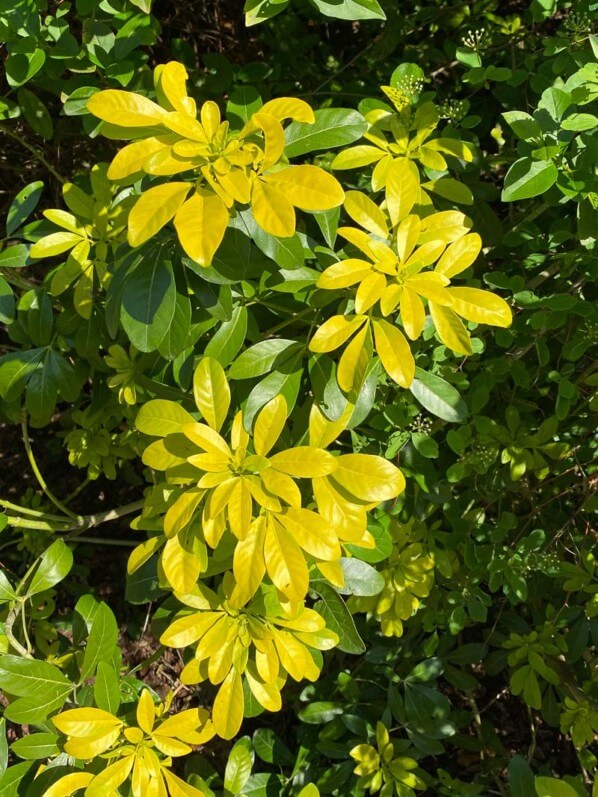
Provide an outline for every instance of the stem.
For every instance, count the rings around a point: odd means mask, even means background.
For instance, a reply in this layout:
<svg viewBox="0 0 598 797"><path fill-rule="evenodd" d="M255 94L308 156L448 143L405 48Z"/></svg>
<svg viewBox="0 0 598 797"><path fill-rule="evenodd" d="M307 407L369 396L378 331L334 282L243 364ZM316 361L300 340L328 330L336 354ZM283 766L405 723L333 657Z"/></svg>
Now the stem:
<svg viewBox="0 0 598 797"><path fill-rule="evenodd" d="M174 401L182 401L194 406L188 395L182 392L161 383L157 382L143 374L136 375L136 381L139 386L156 395Z"/></svg>
<svg viewBox="0 0 598 797"><path fill-rule="evenodd" d="M10 510L16 511L20 514L30 515L36 517L49 519L47 520L65 521L64 517L50 514L40 510L37 510L15 504L6 500L0 499L0 506Z"/></svg>
<svg viewBox="0 0 598 797"><path fill-rule="evenodd" d="M62 512L69 517L76 520L81 520L80 516L74 513L65 506L48 488L35 460L29 439L27 423L27 415L24 409L21 415L21 420L22 436L26 452L32 469L42 489L46 495L55 505Z"/></svg>
<svg viewBox="0 0 598 797"><path fill-rule="evenodd" d="M103 513L99 513L95 515L87 515L80 519L83 521L80 525L86 529L95 527L101 524L136 512L144 506L144 499L125 505L119 508L113 509Z"/></svg>
<svg viewBox="0 0 598 797"><path fill-rule="evenodd" d="M33 658L32 654L23 646L18 642L13 633L13 626L17 619L23 608L23 602L21 600L14 608L10 610L5 622L4 634L5 634L11 647L18 652L20 656L29 659Z"/></svg>
<svg viewBox="0 0 598 797"><path fill-rule="evenodd" d="M72 526L58 526L49 522L45 522L41 520L37 520L7 516L8 525L18 528L39 529L37 530L63 532L71 530ZM63 523L67 522L63 517L62 522Z"/></svg>
<svg viewBox="0 0 598 797"><path fill-rule="evenodd" d="M78 536L69 537L69 540L74 542L89 543L104 545L120 546L125 547L135 547L139 544L138 541L105 538Z"/></svg>
<svg viewBox="0 0 598 797"><path fill-rule="evenodd" d="M293 313L292 317L285 320L271 328L265 333L260 336L260 339L271 336L273 333L277 332L281 329L293 323L297 320L309 314L310 313L314 312L314 308L310 307L302 311L294 314Z"/></svg>
<svg viewBox="0 0 598 797"><path fill-rule="evenodd" d="M16 141L30 152L38 162L42 164L60 183L64 184L67 181L46 158L42 151L30 143L16 131L4 124L0 124L0 132L4 133Z"/></svg>
<svg viewBox="0 0 598 797"><path fill-rule="evenodd" d="M66 497L63 503L67 505L89 485L91 480L87 477L79 486Z"/></svg>

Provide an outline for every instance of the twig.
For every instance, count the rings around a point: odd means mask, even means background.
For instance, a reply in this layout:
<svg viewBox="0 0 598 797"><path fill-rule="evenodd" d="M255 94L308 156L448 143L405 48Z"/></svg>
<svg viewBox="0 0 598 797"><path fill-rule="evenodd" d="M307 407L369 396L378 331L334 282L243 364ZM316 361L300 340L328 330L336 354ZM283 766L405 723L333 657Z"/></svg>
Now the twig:
<svg viewBox="0 0 598 797"><path fill-rule="evenodd" d="M64 184L66 180L46 158L42 151L28 141L14 130L4 124L0 124L0 132L4 133L16 141L30 152L38 162L42 164L60 183Z"/></svg>

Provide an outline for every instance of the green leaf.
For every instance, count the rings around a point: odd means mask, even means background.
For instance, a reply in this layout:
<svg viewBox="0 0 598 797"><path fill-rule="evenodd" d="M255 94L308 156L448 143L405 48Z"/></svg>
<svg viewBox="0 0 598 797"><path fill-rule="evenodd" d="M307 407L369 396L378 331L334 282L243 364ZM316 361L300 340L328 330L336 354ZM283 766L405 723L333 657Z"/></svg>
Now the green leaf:
<svg viewBox="0 0 598 797"><path fill-rule="evenodd" d="M544 91L538 105L538 110L546 110L554 120L559 121L567 108L571 105L572 101L571 95L567 92L561 89L554 87L550 87Z"/></svg>
<svg viewBox="0 0 598 797"><path fill-rule="evenodd" d="M0 276L0 323L9 325L15 319L16 307L13 292L8 282Z"/></svg>
<svg viewBox="0 0 598 797"><path fill-rule="evenodd" d="M33 774L32 764L28 762L22 762L8 768L0 778L0 792L3 797L20 797L24 792L24 788L31 782ZM27 777L28 773L32 777Z"/></svg>
<svg viewBox="0 0 598 797"><path fill-rule="evenodd" d="M549 777L540 776L535 778L535 790L538 797L579 797L577 792L574 788L564 781Z"/></svg>
<svg viewBox="0 0 598 797"><path fill-rule="evenodd" d="M17 244L9 247L0 252L0 268L21 268L29 265L29 246L22 244Z"/></svg>
<svg viewBox="0 0 598 797"><path fill-rule="evenodd" d="M114 715L116 714L120 705L120 683L119 676L112 665L104 661L99 661L97 668L96 676L93 688L94 700L98 707Z"/></svg>
<svg viewBox="0 0 598 797"><path fill-rule="evenodd" d="M24 88L20 88L18 92L18 100L25 119L33 130L47 140L51 139L54 131L52 117L43 102L32 92Z"/></svg>
<svg viewBox="0 0 598 797"><path fill-rule="evenodd" d="M276 367L281 366L287 360L295 355L299 347L303 347L303 345L294 340L273 338L259 342L242 352L232 364L229 369L228 375L230 379L246 379L260 376L267 373Z"/></svg>
<svg viewBox="0 0 598 797"><path fill-rule="evenodd" d="M515 755L509 762L508 767L508 781L511 794L511 797L529 797L533 794L534 784L534 777L533 772L526 759L519 755Z"/></svg>
<svg viewBox="0 0 598 797"><path fill-rule="evenodd" d="M224 789L235 795L241 794L246 783L251 773L253 759L251 741L249 737L241 737L234 745L229 753L224 775Z"/></svg>
<svg viewBox="0 0 598 797"><path fill-rule="evenodd" d="M46 550L42 556L39 566L35 572L29 584L26 596L30 597L52 587L64 579L69 572L73 564L73 555L71 549L59 538Z"/></svg>
<svg viewBox="0 0 598 797"><path fill-rule="evenodd" d="M233 224L253 241L258 248L281 268L293 269L304 265L305 256L300 237L297 233L287 238L277 238L263 231L254 220L251 210L243 211L233 220Z"/></svg>
<svg viewBox="0 0 598 797"><path fill-rule="evenodd" d="M324 16L346 20L363 20L374 19L385 20L386 16L383 11L377 0L309 0Z"/></svg>
<svg viewBox="0 0 598 797"><path fill-rule="evenodd" d="M114 615L106 603L101 602L95 613L88 638L80 674L81 680L88 678L94 674L99 663L109 664L113 659L118 637L118 627Z"/></svg>
<svg viewBox="0 0 598 797"><path fill-rule="evenodd" d="M147 254L125 282L122 295L122 302L120 314L122 325L132 344L143 353L156 350L165 337L173 320L176 307L176 288L171 264L168 259L168 250L159 244Z"/></svg>
<svg viewBox="0 0 598 797"><path fill-rule="evenodd" d="M349 558L343 557L340 560L345 582L345 586L338 592L348 595L352 594L360 596L373 596L379 594L384 587L385 582L383 576L369 564L357 558Z"/></svg>
<svg viewBox="0 0 598 797"><path fill-rule="evenodd" d="M16 740L11 746L12 751L21 758L27 760L32 760L45 759L59 754L59 749L57 743L58 736L53 733L44 732L42 733L33 733Z"/></svg>
<svg viewBox="0 0 598 797"><path fill-rule="evenodd" d="M326 150L350 144L361 138L367 129L367 122L360 113L354 110L339 108L332 108L315 111L315 123L311 124L307 123L293 122L286 128L285 135L286 142L285 153L288 158L293 158L313 151Z"/></svg>
<svg viewBox="0 0 598 797"><path fill-rule="evenodd" d="M598 127L598 117L588 113L573 113L564 120L561 124L561 128L566 130L578 132L592 130Z"/></svg>
<svg viewBox="0 0 598 797"><path fill-rule="evenodd" d="M518 138L527 141L534 139L542 139L542 129L537 121L528 113L520 111L510 111L502 114L503 117Z"/></svg>
<svg viewBox="0 0 598 797"><path fill-rule="evenodd" d="M255 386L249 394L244 411L244 423L247 431L251 431L255 415L268 401L280 394L285 397L289 414L296 404L303 373L302 367L303 347L283 364L277 365L277 370L273 371Z"/></svg>
<svg viewBox="0 0 598 797"><path fill-rule="evenodd" d="M24 351L17 351L0 357L0 396L9 402L16 400L19 396L43 357L45 350L37 348Z"/></svg>
<svg viewBox="0 0 598 797"><path fill-rule="evenodd" d="M345 712L345 707L343 704L330 701L317 701L309 703L303 710L299 711L298 716L301 721L308 724L324 724L332 720Z"/></svg>
<svg viewBox="0 0 598 797"><path fill-rule="evenodd" d="M215 358L224 367L228 366L235 358L244 343L247 331L248 314L246 306L242 305L234 309L232 317L229 321L223 322L217 332L212 336L205 349L205 355Z"/></svg>
<svg viewBox="0 0 598 797"><path fill-rule="evenodd" d="M15 592L3 570L0 570L0 603L4 603L12 600L17 597Z"/></svg>
<svg viewBox="0 0 598 797"><path fill-rule="evenodd" d="M29 705L37 705L39 718L45 717L55 707L55 703L64 701L73 688L71 683L65 675L55 666L47 662L33 659L26 659L5 653L0 659L0 689L13 696L26 698ZM13 719L12 708L22 701L17 701L6 708L5 715L8 719Z"/></svg>
<svg viewBox="0 0 598 797"><path fill-rule="evenodd" d="M263 103L261 96L255 87L248 85L242 85L234 89L229 96L226 109L226 116L229 121L235 121L230 118L235 116L244 125L253 114L259 110Z"/></svg>
<svg viewBox="0 0 598 797"><path fill-rule="evenodd" d="M552 161L540 160L534 160L528 157L523 157L514 163L510 168L505 177L503 190L501 196L502 201L508 202L531 198L543 194L556 182L558 175L557 167Z"/></svg>
<svg viewBox="0 0 598 797"><path fill-rule="evenodd" d="M35 289L25 292L19 301L17 309L18 319L29 335L35 346L45 346L50 342L53 330L53 316L52 303L47 293L42 289Z"/></svg>
<svg viewBox="0 0 598 797"><path fill-rule="evenodd" d="M467 416L467 408L456 388L437 375L425 371L416 366L415 377L409 389L424 408L441 419L451 422L463 422Z"/></svg>
<svg viewBox="0 0 598 797"><path fill-rule="evenodd" d="M11 52L5 63L6 75L6 79L10 86L15 87L21 86L29 80L41 69L44 64L46 57L45 51L37 46L34 38L29 36L16 42L12 43L10 48Z"/></svg>
<svg viewBox="0 0 598 797"><path fill-rule="evenodd" d="M244 10L245 12L245 23L247 27L252 26L271 18L280 13L287 7L289 0L279 0L276 2L273 0L245 0Z"/></svg>
<svg viewBox="0 0 598 797"><path fill-rule="evenodd" d="M21 226L36 208L44 188L44 184L41 180L30 183L20 190L13 200L9 208L6 221L6 232L9 237Z"/></svg>
<svg viewBox="0 0 598 797"><path fill-rule="evenodd" d="M254 733L252 739L254 749L256 753L262 761L279 766L292 766L294 762L294 758L290 750L271 728L259 728Z"/></svg>
<svg viewBox="0 0 598 797"><path fill-rule="evenodd" d="M8 763L8 746L6 734L6 722L3 717L0 721L0 780L6 771Z"/></svg>
<svg viewBox="0 0 598 797"><path fill-rule="evenodd" d="M190 333L192 312L190 299L186 296L176 293L175 300L175 308L172 320L165 334L158 347L159 353L168 360L175 360L186 348Z"/></svg>
<svg viewBox="0 0 598 797"><path fill-rule="evenodd" d="M361 654L367 649L357 631L353 618L344 601L335 589L323 580L318 579L310 583L310 589L317 593L321 599L314 605L314 609L325 619L327 627L339 636L338 648L342 651L354 654Z"/></svg>

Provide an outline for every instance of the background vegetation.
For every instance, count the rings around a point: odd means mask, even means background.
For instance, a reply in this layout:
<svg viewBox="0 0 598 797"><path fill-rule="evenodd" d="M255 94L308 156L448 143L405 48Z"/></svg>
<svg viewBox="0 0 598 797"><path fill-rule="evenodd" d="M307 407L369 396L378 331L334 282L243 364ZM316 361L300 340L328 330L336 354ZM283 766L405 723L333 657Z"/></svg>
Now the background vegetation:
<svg viewBox="0 0 598 797"><path fill-rule="evenodd" d="M596 267L598 128L598 2L554 0L461 2L392 0L247 0L245 20L238 2L174 3L147 0L0 0L4 74L0 100L2 240L0 255L0 563L1 795L95 794L329 795L596 795L598 713L595 533ZM303 623L273 692L254 684L239 663L180 680L198 642L217 660L201 634L178 637L192 611L237 616L231 578L238 525L227 515L224 537L205 530L218 514L164 520L165 513L196 478L183 469L164 478L165 457L193 456L161 416L199 420L228 437L235 413L242 409L245 429L258 439L259 421L282 430L273 456L310 444L296 477L319 547L304 548L290 588L275 564L256 579L257 597L241 611L280 629ZM138 93L173 110L154 67L174 61L186 67L188 91L199 107L215 102L237 132L273 98L296 97L316 111L294 110L272 174L313 164L309 185L342 183L346 204L327 189L328 209L298 193L296 229L277 232L243 196L227 213L223 243L168 225L159 230L134 225L136 196L191 175L111 177L105 170L128 137L95 97L102 89ZM376 262L336 228L360 226L396 247L399 223L408 215L433 226L429 240L451 245L477 232L482 244L440 290L480 289L499 297L465 309L465 294L452 293L451 308L466 319L466 333L431 307L447 294L425 294L424 328L401 307L390 319L410 337L385 347L368 332L343 361L315 332L334 317L360 314L355 284L326 283L321 274L339 261ZM343 484L345 503L368 510L369 549L339 532L314 485L330 464L346 456L367 455L368 495L348 495L358 483ZM355 147L381 147L396 141L397 181L372 178L373 162ZM256 159L279 133L261 121L246 133ZM99 777L111 766L121 767L110 784ZM151 125L142 136L172 135ZM169 710L177 722L160 725Z"/></svg>

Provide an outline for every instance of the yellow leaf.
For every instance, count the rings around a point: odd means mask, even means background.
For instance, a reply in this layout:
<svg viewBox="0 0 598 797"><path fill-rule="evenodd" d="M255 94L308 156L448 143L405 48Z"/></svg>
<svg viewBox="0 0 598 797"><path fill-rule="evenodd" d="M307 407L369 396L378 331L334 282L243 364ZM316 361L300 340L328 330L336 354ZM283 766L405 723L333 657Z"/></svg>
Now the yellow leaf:
<svg viewBox="0 0 598 797"><path fill-rule="evenodd" d="M163 471L175 465L184 463L185 459L178 456L170 452L166 447L163 439L159 439L151 443L144 451L142 457L143 463L149 467L154 469Z"/></svg>
<svg viewBox="0 0 598 797"><path fill-rule="evenodd" d="M151 127L160 124L167 112L158 105L141 95L131 92L111 89L98 92L92 95L87 102L87 108L90 113L108 123L122 127Z"/></svg>
<svg viewBox="0 0 598 797"><path fill-rule="evenodd" d="M230 739L237 733L241 726L243 716L244 702L242 682L241 675L233 668L222 684L215 698L213 708L213 722L216 733L223 739Z"/></svg>
<svg viewBox="0 0 598 797"><path fill-rule="evenodd" d="M382 319L376 319L373 323L374 329L375 347L384 368L392 379L402 387L407 388L411 385L415 374L415 362L408 343L401 331L397 327Z"/></svg>
<svg viewBox="0 0 598 797"><path fill-rule="evenodd" d="M337 537L327 521L316 513L306 509L289 508L277 516L277 520L294 538L300 547L316 558L328 561L333 561L340 558L341 552Z"/></svg>
<svg viewBox="0 0 598 797"><path fill-rule="evenodd" d="M314 112L309 104L301 99L286 97L282 97L267 102L259 109L259 113L263 113L271 115L280 121L290 118L296 121L313 124L315 120Z"/></svg>
<svg viewBox="0 0 598 797"><path fill-rule="evenodd" d="M419 191L419 174L416 166L406 158L398 158L389 165L386 175L386 201L393 228L409 214L417 200Z"/></svg>
<svg viewBox="0 0 598 797"><path fill-rule="evenodd" d="M417 244L422 245L430 241L443 241L449 244L468 233L472 225L471 220L462 213L458 211L443 211L432 214L421 219L421 232Z"/></svg>
<svg viewBox="0 0 598 797"><path fill-rule="evenodd" d="M327 268L320 276L316 284L318 288L335 290L348 287L362 280L372 272L372 265L364 260L354 259L347 259L335 263Z"/></svg>
<svg viewBox="0 0 598 797"><path fill-rule="evenodd" d="M152 739L157 749L165 755L171 757L183 756L192 752L192 747L185 743L177 739L163 736L156 732L152 735Z"/></svg>
<svg viewBox="0 0 598 797"><path fill-rule="evenodd" d="M44 797L69 797L77 791L88 786L94 777L93 773L77 772L73 772L62 777L46 789L44 793Z"/></svg>
<svg viewBox="0 0 598 797"><path fill-rule="evenodd" d="M227 508L229 525L232 533L240 540L244 539L247 534L252 518L252 497L245 480L241 478L235 480L235 484L228 500Z"/></svg>
<svg viewBox="0 0 598 797"><path fill-rule="evenodd" d="M128 241L131 247L140 246L153 236L173 218L185 199L192 187L190 183L175 182L153 187L144 192L139 198L129 214L128 227Z"/></svg>
<svg viewBox="0 0 598 797"><path fill-rule="evenodd" d="M295 212L293 206L283 191L279 190L276 186L262 179L256 178L253 184L251 203L253 214L256 222L264 231L277 237L291 237L295 231Z"/></svg>
<svg viewBox="0 0 598 797"><path fill-rule="evenodd" d="M262 130L264 138L264 158L261 165L262 170L265 171L270 168L280 160L284 151L285 145L285 141L284 132L280 123L275 117L261 111L251 117L252 124L256 127Z"/></svg>
<svg viewBox="0 0 598 797"><path fill-rule="evenodd" d="M253 676L248 668L245 673L245 677L252 693L255 698L262 707L269 711L278 711L282 708L282 703L280 691L273 683L265 683L258 678Z"/></svg>
<svg viewBox="0 0 598 797"><path fill-rule="evenodd" d="M85 797L104 797L111 796L117 793L117 789L125 782L130 773L135 761L135 756L130 755L119 760L112 764L95 776L93 781L85 793Z"/></svg>
<svg viewBox="0 0 598 797"><path fill-rule="evenodd" d="M113 730L93 736L79 737L74 736L70 738L64 746L65 752L77 759L88 760L100 755L110 748L118 739L121 733L120 726Z"/></svg>
<svg viewBox="0 0 598 797"><path fill-rule="evenodd" d="M357 223L372 234L378 235L383 238L387 238L388 234L388 228L384 214L380 208L364 193L357 191L348 191L345 195L344 207L351 218Z"/></svg>
<svg viewBox="0 0 598 797"><path fill-rule="evenodd" d="M254 595L262 581L265 573L265 565L263 552L265 532L265 518L261 516L251 524L249 532L244 540L239 541L235 547L233 562L233 571L236 582L233 598L235 605L243 605Z"/></svg>
<svg viewBox="0 0 598 797"><path fill-rule="evenodd" d="M311 407L309 421L309 439L310 445L323 448L335 441L345 428L354 410L354 406L348 402L341 416L335 420L329 420L314 402Z"/></svg>
<svg viewBox="0 0 598 797"><path fill-rule="evenodd" d="M182 617L174 621L160 637L161 644L171 647L179 648L186 647L192 644L202 637L214 624L220 618L217 612L201 612Z"/></svg>
<svg viewBox="0 0 598 797"><path fill-rule="evenodd" d="M157 95L161 105L169 110L176 110L195 117L196 113L195 102L187 96L186 85L188 74L183 64L174 61L159 65L154 70L154 83Z"/></svg>
<svg viewBox="0 0 598 797"><path fill-rule="evenodd" d="M457 315L452 309L430 302L429 307L430 313L439 338L446 346L455 352L465 355L471 354L473 350L469 333Z"/></svg>
<svg viewBox="0 0 598 797"><path fill-rule="evenodd" d="M335 470L336 464L336 458L324 450L308 446L298 446L275 454L269 460L272 468L296 478L312 478L329 474Z"/></svg>
<svg viewBox="0 0 598 797"><path fill-rule="evenodd" d="M160 399L154 399L142 405L137 415L135 422L137 430L145 434L158 437L165 437L182 431L182 427L187 424L195 424L195 419L179 405L172 401Z"/></svg>
<svg viewBox="0 0 598 797"><path fill-rule="evenodd" d="M338 364L336 376L339 386L347 393L354 389L358 391L364 375L368 362L371 358L371 345L366 344L371 341L370 326L367 322L357 333L346 347L341 356Z"/></svg>
<svg viewBox="0 0 598 797"><path fill-rule="evenodd" d="M264 486L265 490L281 499L291 506L295 506L299 507L301 504L301 494L299 489L291 477L286 474L275 470L271 468L267 468L260 473L260 478Z"/></svg>
<svg viewBox="0 0 598 797"><path fill-rule="evenodd" d="M131 574L135 572L146 562L150 559L153 554L164 544L164 539L162 536L151 537L135 547L129 557L127 565L127 573Z"/></svg>
<svg viewBox="0 0 598 797"><path fill-rule="evenodd" d="M77 244L81 242L81 235L77 233L68 232L58 232L45 236L39 240L31 247L30 256L38 259L55 256L73 248Z"/></svg>
<svg viewBox="0 0 598 797"><path fill-rule="evenodd" d="M512 322L512 314L509 306L504 299L490 292L474 288L458 287L446 289L451 298L451 308L459 315L472 322L488 324L501 327L509 327Z"/></svg>
<svg viewBox="0 0 598 797"><path fill-rule="evenodd" d="M155 717L155 713L154 704L148 689L144 689L141 694L137 704L136 713L136 718L138 726L147 734L151 734L154 725Z"/></svg>
<svg viewBox="0 0 598 797"><path fill-rule="evenodd" d="M366 316L346 316L338 315L330 318L321 326L317 329L310 342L309 347L310 350L317 353L325 353L333 351L343 345L366 321Z"/></svg>
<svg viewBox="0 0 598 797"><path fill-rule="evenodd" d="M470 163L473 161L473 153L468 144L457 139L447 138L430 139L426 144L426 148L446 153Z"/></svg>
<svg viewBox="0 0 598 797"><path fill-rule="evenodd" d="M188 784L168 770L164 766L161 770L164 780L167 786L170 797L205 797L205 793L194 787Z"/></svg>
<svg viewBox="0 0 598 797"><path fill-rule="evenodd" d="M365 231L349 227L339 227L337 231L339 235L345 238L369 257L372 257L371 246L372 239Z"/></svg>
<svg viewBox="0 0 598 797"><path fill-rule="evenodd" d="M340 205L344 199L344 192L339 182L330 174L318 167L308 164L297 166L290 166L270 174L265 178L270 185L274 186L295 206L308 211L318 211L327 210Z"/></svg>
<svg viewBox="0 0 598 797"><path fill-rule="evenodd" d="M230 390L224 370L218 361L210 357L204 357L195 370L193 380L193 391L196 404L203 417L212 429L219 431L227 415L231 399Z"/></svg>
<svg viewBox="0 0 598 797"><path fill-rule="evenodd" d="M374 168L372 174L371 182L372 190L377 192L385 186L389 169L394 161L392 155L388 154L380 160L378 162Z"/></svg>
<svg viewBox="0 0 598 797"><path fill-rule="evenodd" d="M74 215L63 210L57 209L48 209L43 211L43 215L50 221L60 227L81 237L85 237L85 230L79 223Z"/></svg>
<svg viewBox="0 0 598 797"><path fill-rule="evenodd" d="M418 295L405 286L401 294L400 305L401 320L406 333L410 339L415 340L420 336L423 330L425 322L425 310L422 302Z"/></svg>
<svg viewBox="0 0 598 797"><path fill-rule="evenodd" d="M205 424L198 423L194 423L183 426L182 430L183 434L191 441L202 450L215 456L223 456L227 458L232 456L231 450L226 442L218 432Z"/></svg>
<svg viewBox="0 0 598 797"><path fill-rule="evenodd" d="M267 571L272 581L279 590L291 601L302 601L308 589L309 576L306 564L300 548L292 537L270 516L267 521L264 544L264 555Z"/></svg>
<svg viewBox="0 0 598 797"><path fill-rule="evenodd" d="M386 287L386 279L384 275L376 272L372 272L362 280L357 290L355 298L355 309L356 313L361 314L365 313L374 306L374 305L382 296Z"/></svg>
<svg viewBox="0 0 598 797"><path fill-rule="evenodd" d="M152 137L146 138L127 145L120 150L113 159L108 169L109 180L120 181L133 176L134 180L143 173L145 163L155 154L168 150L171 145L171 137L165 136L160 138Z"/></svg>
<svg viewBox="0 0 598 797"><path fill-rule="evenodd" d="M166 543L160 561L166 578L171 585L178 590L185 593L191 592L199 577L202 567L202 562L192 550L187 550L181 543L178 536L172 536Z"/></svg>
<svg viewBox="0 0 598 797"><path fill-rule="evenodd" d="M210 141L217 134L221 121L221 115L218 105L213 101L207 101L202 106L200 113L201 123L208 138Z"/></svg>
<svg viewBox="0 0 598 797"><path fill-rule="evenodd" d="M267 403L259 413L256 418L253 435L254 447L257 454L261 456L266 456L272 448L280 436L285 424L288 410L286 401L283 395L278 395Z"/></svg>
<svg viewBox="0 0 598 797"><path fill-rule="evenodd" d="M447 248L438 262L435 270L448 278L450 278L460 273L470 266L476 259L482 247L482 241L480 237L477 233L470 233L450 244Z"/></svg>
<svg viewBox="0 0 598 797"><path fill-rule="evenodd" d="M445 158L437 151L435 149L428 146L423 146L417 151L417 156L421 163L427 168L432 170L441 172L446 170L448 167Z"/></svg>
<svg viewBox="0 0 598 797"><path fill-rule="evenodd" d="M338 153L332 162L331 168L340 170L356 168L366 166L378 161L386 155L385 150L369 145L360 145L349 148Z"/></svg>
<svg viewBox="0 0 598 797"><path fill-rule="evenodd" d="M220 198L212 191L202 188L198 188L190 199L186 201L178 210L174 218L174 224L181 246L189 257L203 266L209 266L224 236L229 220L229 212Z"/></svg>
<svg viewBox="0 0 598 797"><path fill-rule="evenodd" d="M399 304L403 291L403 286L396 283L391 283L385 290L383 295L380 300L380 309L383 316L388 316L396 309Z"/></svg>
<svg viewBox="0 0 598 797"><path fill-rule="evenodd" d="M377 503L395 498L405 490L405 480L400 470L390 462L378 456L362 454L347 454L338 458L338 467L334 474L330 477L333 482L339 485L344 492L363 502L373 502Z"/></svg>
<svg viewBox="0 0 598 797"><path fill-rule="evenodd" d="M294 680L299 681L308 676L307 673L313 663L306 647L291 634L283 630L276 629L274 633L274 641L281 663L284 668Z"/></svg>
<svg viewBox="0 0 598 797"><path fill-rule="evenodd" d="M446 245L443 241L430 241L417 248L413 254L409 257L403 267L407 269L409 274L413 274L422 269L434 263L443 252ZM435 276L439 276L437 273Z"/></svg>
<svg viewBox="0 0 598 797"><path fill-rule="evenodd" d="M68 736L81 737L92 737L102 733L107 733L115 729L119 729L123 726L123 722L108 712L97 708L78 708L65 711L51 719L58 730Z"/></svg>
<svg viewBox="0 0 598 797"><path fill-rule="evenodd" d="M450 296L444 286L447 279L434 272L426 272L410 279L406 280L406 287L410 289L417 294L439 305L447 306L451 304ZM442 281L438 279L442 278Z"/></svg>

